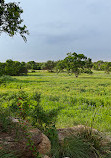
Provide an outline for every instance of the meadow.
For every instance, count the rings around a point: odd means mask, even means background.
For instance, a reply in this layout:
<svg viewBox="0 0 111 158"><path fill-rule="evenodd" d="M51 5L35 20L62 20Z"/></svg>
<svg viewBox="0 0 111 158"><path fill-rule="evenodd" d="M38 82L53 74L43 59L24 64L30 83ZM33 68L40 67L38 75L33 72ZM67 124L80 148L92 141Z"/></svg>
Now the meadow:
<svg viewBox="0 0 111 158"><path fill-rule="evenodd" d="M37 71L35 72L29 72L27 76L16 76L9 78L11 79L6 79L0 80L0 102L1 106L8 107L10 103L11 105L12 100L10 100L8 96L11 96L12 99L14 99L14 94L21 90L26 92L29 96L35 91L41 94L41 100L40 105L45 111L49 111L53 109L57 109L61 109L57 111L56 120L56 127L58 128L71 127L81 124L86 125L97 129L100 131L106 132L110 134L111 134L111 74L105 74L104 72L100 71L96 71L91 75L85 74L81 74L77 79L74 75L70 75L70 76L66 73L49 73L46 71Z"/></svg>

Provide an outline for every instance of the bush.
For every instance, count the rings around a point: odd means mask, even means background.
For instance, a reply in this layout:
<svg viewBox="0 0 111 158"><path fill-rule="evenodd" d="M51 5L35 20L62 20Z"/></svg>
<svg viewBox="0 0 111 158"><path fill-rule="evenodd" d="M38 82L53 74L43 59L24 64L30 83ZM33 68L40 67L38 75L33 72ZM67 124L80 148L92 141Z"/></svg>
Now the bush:
<svg viewBox="0 0 111 158"><path fill-rule="evenodd" d="M8 60L4 63L0 63L0 76L4 75L17 76L27 74L28 70L27 72L27 68L25 62L14 61L10 59Z"/></svg>
<svg viewBox="0 0 111 158"><path fill-rule="evenodd" d="M83 72L88 74L92 74L94 73L90 70L92 69L84 69Z"/></svg>

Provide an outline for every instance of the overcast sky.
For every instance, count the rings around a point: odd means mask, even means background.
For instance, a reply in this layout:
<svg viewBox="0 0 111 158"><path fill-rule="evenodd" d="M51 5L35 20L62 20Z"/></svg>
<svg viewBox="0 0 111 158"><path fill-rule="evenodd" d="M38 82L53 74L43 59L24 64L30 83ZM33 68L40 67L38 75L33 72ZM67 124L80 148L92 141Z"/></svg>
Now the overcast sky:
<svg viewBox="0 0 111 158"><path fill-rule="evenodd" d="M82 53L89 57L94 61L101 60L107 61L111 61L111 0L18 0L18 2L21 2L20 5L23 8L24 12L22 16L24 20L24 24L26 24L30 33L27 37L27 43L25 43L19 35L15 36L12 38L8 37L8 35L4 33L0 36L0 61L4 62L8 59L16 60L21 61L29 61L33 60L39 62L50 60L56 60L65 58L67 53L70 52ZM6 2L15 1L17 2L17 0L6 0Z"/></svg>

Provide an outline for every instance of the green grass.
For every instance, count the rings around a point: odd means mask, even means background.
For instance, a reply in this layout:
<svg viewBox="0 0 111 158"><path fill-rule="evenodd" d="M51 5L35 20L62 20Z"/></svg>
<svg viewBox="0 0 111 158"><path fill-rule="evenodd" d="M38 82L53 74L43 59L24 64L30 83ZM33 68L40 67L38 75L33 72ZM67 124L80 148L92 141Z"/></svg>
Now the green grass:
<svg viewBox="0 0 111 158"><path fill-rule="evenodd" d="M9 100L8 96L11 96L13 100L14 99L12 94L17 92L21 89L26 92L30 95L35 91L41 93L41 106L47 111L57 108L62 107L58 114L56 125L57 128L70 127L71 127L78 124L83 124L88 126L92 126L98 130L110 133L111 131L111 76L110 74L108 75L103 72L100 72L94 71L94 74L90 75L86 74L82 74L77 78L76 79L74 75L70 76L68 74L64 73L57 74L55 73L49 73L45 71L38 71L34 73L30 73L26 76L16 76L14 80L5 81L1 80L0 85L0 104L3 106L9 106Z"/></svg>

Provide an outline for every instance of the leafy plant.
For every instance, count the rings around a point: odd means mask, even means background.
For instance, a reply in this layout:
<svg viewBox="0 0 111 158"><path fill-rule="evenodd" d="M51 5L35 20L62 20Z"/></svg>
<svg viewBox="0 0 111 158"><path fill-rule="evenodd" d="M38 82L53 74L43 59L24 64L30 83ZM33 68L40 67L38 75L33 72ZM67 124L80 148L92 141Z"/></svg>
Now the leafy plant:
<svg viewBox="0 0 111 158"><path fill-rule="evenodd" d="M55 124L51 124L51 125L45 127L44 133L46 134L51 142L51 153L50 154L51 158L59 158L60 156L60 146L59 142L57 128L56 130Z"/></svg>

